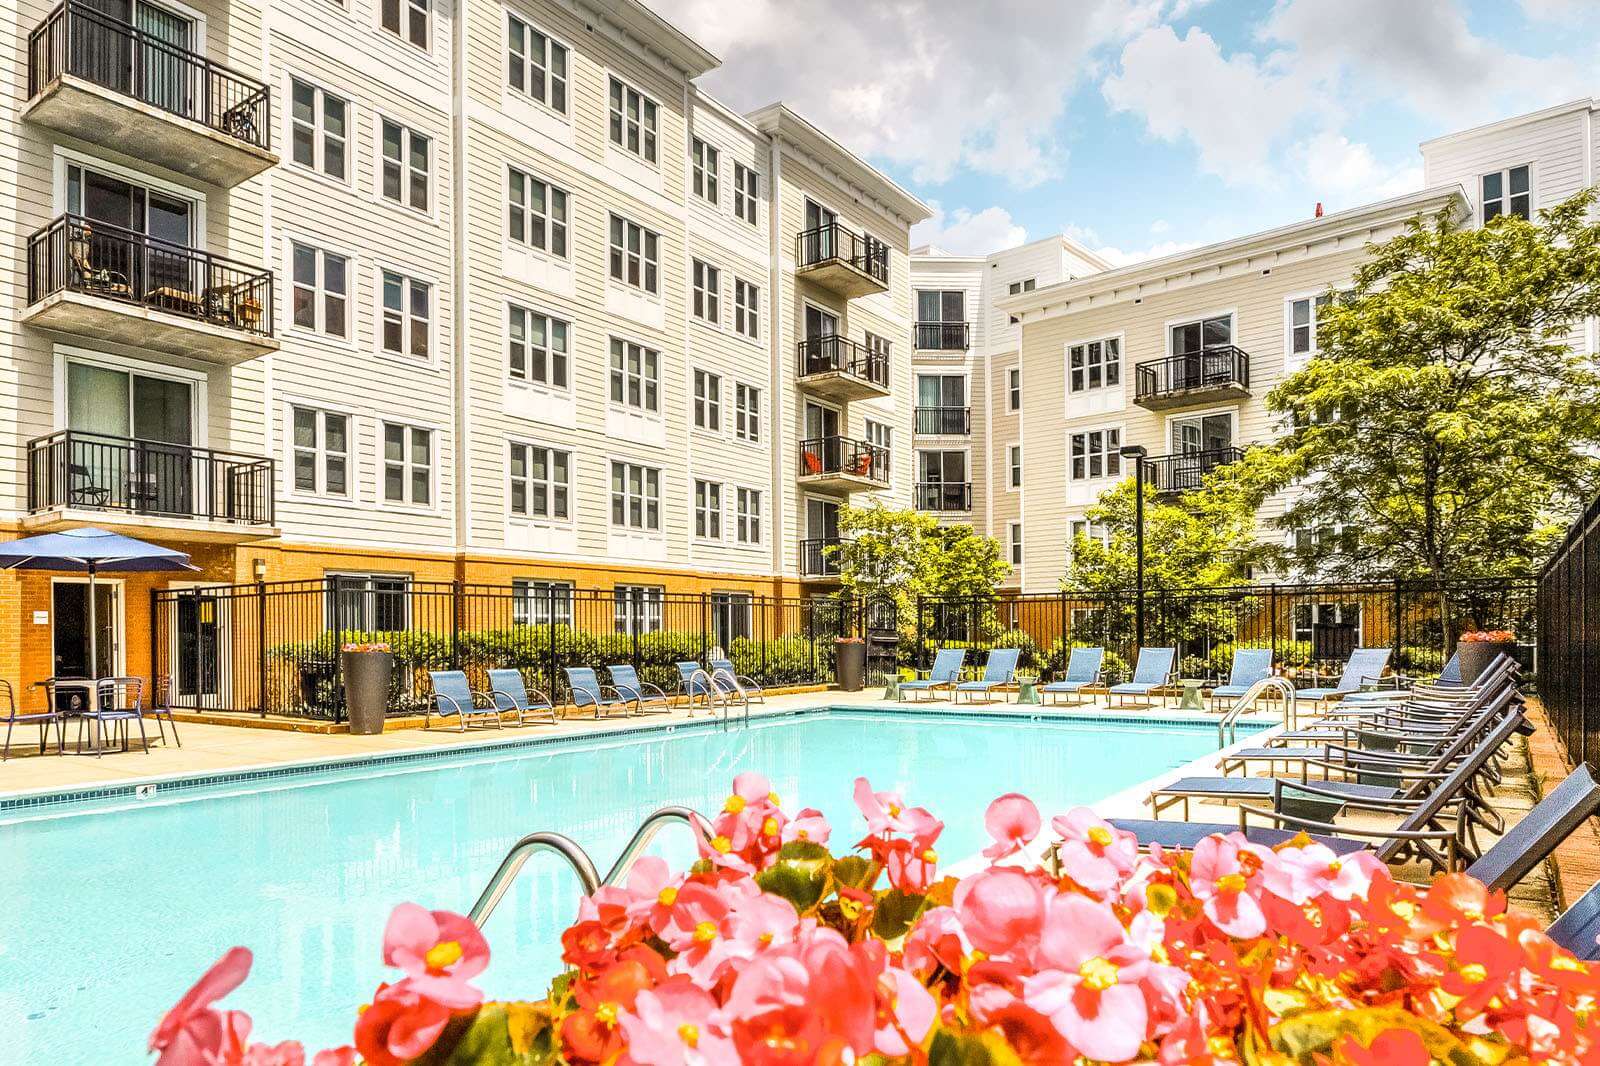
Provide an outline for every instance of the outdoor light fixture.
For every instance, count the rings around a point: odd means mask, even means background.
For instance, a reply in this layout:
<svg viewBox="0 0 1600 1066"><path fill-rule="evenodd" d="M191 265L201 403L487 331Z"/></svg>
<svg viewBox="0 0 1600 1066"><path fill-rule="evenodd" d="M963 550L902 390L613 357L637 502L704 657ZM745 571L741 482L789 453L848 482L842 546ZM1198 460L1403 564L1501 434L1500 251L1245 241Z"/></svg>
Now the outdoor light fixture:
<svg viewBox="0 0 1600 1066"><path fill-rule="evenodd" d="M267 574L267 565L264 558L257 557L253 560L252 567L253 576L256 582L263 582Z"/></svg>
<svg viewBox="0 0 1600 1066"><path fill-rule="evenodd" d="M1143 648L1145 637L1144 543L1144 473L1147 449L1140 445L1126 445L1119 448L1119 454L1122 458L1133 461L1135 477L1136 587L1136 642L1139 648Z"/></svg>

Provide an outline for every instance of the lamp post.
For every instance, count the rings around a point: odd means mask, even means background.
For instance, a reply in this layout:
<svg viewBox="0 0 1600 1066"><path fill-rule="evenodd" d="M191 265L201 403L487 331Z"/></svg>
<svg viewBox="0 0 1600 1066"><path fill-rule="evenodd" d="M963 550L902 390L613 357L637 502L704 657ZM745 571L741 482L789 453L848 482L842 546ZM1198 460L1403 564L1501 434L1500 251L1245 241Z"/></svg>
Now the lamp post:
<svg viewBox="0 0 1600 1066"><path fill-rule="evenodd" d="M1141 649L1145 644L1144 529L1144 477L1147 449L1139 444L1120 447L1119 454L1125 459L1132 460L1135 474L1136 578L1136 644Z"/></svg>

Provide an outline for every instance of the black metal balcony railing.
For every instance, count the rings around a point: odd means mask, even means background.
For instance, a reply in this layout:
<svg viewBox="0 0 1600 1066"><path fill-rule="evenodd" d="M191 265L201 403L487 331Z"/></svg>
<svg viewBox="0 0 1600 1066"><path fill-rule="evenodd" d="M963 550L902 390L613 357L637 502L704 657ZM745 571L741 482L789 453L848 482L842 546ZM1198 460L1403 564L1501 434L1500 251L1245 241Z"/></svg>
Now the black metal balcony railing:
<svg viewBox="0 0 1600 1066"><path fill-rule="evenodd" d="M800 563L802 577L834 577L839 575L840 569L837 550L833 550L843 543L842 537L829 537L805 539L800 541Z"/></svg>
<svg viewBox="0 0 1600 1066"><path fill-rule="evenodd" d="M918 406L915 410L915 432L919 434L932 435L966 435L970 433L970 408L948 406L926 407Z"/></svg>
<svg viewBox="0 0 1600 1066"><path fill-rule="evenodd" d="M1137 400L1194 390L1235 386L1247 388L1249 384L1249 355L1237 346L1228 345L1192 353L1180 354L1138 363L1135 368Z"/></svg>
<svg viewBox="0 0 1600 1066"><path fill-rule="evenodd" d="M274 523L275 462L270 459L195 447L69 430L31 440L28 445L28 508L31 513L59 507L262 525Z"/></svg>
<svg viewBox="0 0 1600 1066"><path fill-rule="evenodd" d="M887 353L871 350L864 345L835 333L801 340L797 344L798 363L797 374L802 377L819 373L842 372L865 380L887 390L889 381L889 362Z"/></svg>
<svg viewBox="0 0 1600 1066"><path fill-rule="evenodd" d="M915 327L915 347L920 350L933 351L964 351L970 347L970 323L941 321L939 322L916 322Z"/></svg>
<svg viewBox="0 0 1600 1066"><path fill-rule="evenodd" d="M852 232L838 222L801 232L797 238L797 268L802 269L835 260L841 260L884 285L888 285L888 248L883 242Z"/></svg>
<svg viewBox="0 0 1600 1066"><path fill-rule="evenodd" d="M972 486L970 482L919 482L914 487L915 504L918 510L941 512L958 512L971 510Z"/></svg>
<svg viewBox="0 0 1600 1066"><path fill-rule="evenodd" d="M1147 481L1156 492L1189 492L1200 488L1206 475L1220 466L1239 461L1243 455L1243 450L1237 447L1224 447L1179 454L1152 457L1146 460L1145 475Z"/></svg>
<svg viewBox="0 0 1600 1066"><path fill-rule="evenodd" d="M30 236L28 248L28 300L31 305L63 289L135 304L267 337L273 333L273 275L271 271L83 217L65 214Z"/></svg>
<svg viewBox="0 0 1600 1066"><path fill-rule="evenodd" d="M77 0L65 0L29 35L29 96L30 100L63 74L77 77L205 126L244 143L270 149L271 97L269 86L159 38Z"/></svg>
<svg viewBox="0 0 1600 1066"><path fill-rule="evenodd" d="M840 436L830 436L803 440L799 443L800 475L804 477L823 475L846 475L886 484L889 477L889 449L863 441Z"/></svg>

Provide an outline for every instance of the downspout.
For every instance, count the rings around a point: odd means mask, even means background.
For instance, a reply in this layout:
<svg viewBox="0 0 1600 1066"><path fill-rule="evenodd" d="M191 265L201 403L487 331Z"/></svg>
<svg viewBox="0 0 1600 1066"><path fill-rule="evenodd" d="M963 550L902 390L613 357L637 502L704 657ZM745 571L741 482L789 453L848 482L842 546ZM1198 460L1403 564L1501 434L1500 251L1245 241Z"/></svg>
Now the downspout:
<svg viewBox="0 0 1600 1066"><path fill-rule="evenodd" d="M453 330L451 396L455 415L452 440L455 473L454 542L458 576L472 537L471 419L468 405L471 343L470 330L468 263L469 235L467 185L468 164L467 97L469 18L467 11L468 0L457 0L455 21L452 27L452 190Z"/></svg>
<svg viewBox="0 0 1600 1066"><path fill-rule="evenodd" d="M776 135L769 133L769 193L768 197L769 235L769 349L770 353L769 392L771 403L769 419L772 441L770 461L772 492L772 572L781 580L786 572L784 563L786 532L784 503L788 486L783 479L786 419L783 414L786 398L783 391L782 362L784 324L788 316L782 310L789 305L783 290L780 250L781 194L781 153ZM792 561L798 552L798 541L805 532L797 527L795 543L789 557Z"/></svg>
<svg viewBox="0 0 1600 1066"><path fill-rule="evenodd" d="M696 552L697 542L694 531L695 487L693 406L694 402L694 367L691 346L691 306L684 306L682 320L682 348L685 360L682 370L685 387L684 436L684 469L686 477L683 498L689 512L685 526L685 558L692 566ZM692 148L695 128L692 101L693 86L686 71L682 99L685 127L685 141L682 146L683 173L681 198L683 243L682 257L686 287L693 290L693 257L690 245L690 214ZM721 304L721 275L719 271L718 296L719 309ZM719 495L719 511L723 501Z"/></svg>

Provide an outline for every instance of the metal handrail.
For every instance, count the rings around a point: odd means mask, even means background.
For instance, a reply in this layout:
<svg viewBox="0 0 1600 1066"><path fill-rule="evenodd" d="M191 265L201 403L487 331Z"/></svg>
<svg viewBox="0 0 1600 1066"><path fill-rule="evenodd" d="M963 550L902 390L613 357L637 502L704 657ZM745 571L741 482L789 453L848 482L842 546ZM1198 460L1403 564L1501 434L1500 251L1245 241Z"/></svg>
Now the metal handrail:
<svg viewBox="0 0 1600 1066"><path fill-rule="evenodd" d="M673 805L658 809L642 821L610 870L600 883L607 886L619 884L625 879L647 846L667 823L677 821L687 825L698 834L702 840L709 841L712 836L711 823L702 815L690 807Z"/></svg>
<svg viewBox="0 0 1600 1066"><path fill-rule="evenodd" d="M725 725L728 721L731 711L731 694L737 694L743 702L743 724L748 725L750 704L749 696L740 682L737 675L728 671L717 671L712 675L713 683L718 675L726 677L732 687L730 692L724 694L730 697L724 701L724 710L722 718Z"/></svg>
<svg viewBox="0 0 1600 1066"><path fill-rule="evenodd" d="M716 701L719 695L711 675L704 668L696 668L690 675L686 684L688 697L689 714L692 718L694 708L695 688L702 678L707 701L707 709L715 718L716 714Z"/></svg>
<svg viewBox="0 0 1600 1066"><path fill-rule="evenodd" d="M1219 749L1233 742L1237 739L1236 720L1268 689L1277 689L1285 700L1285 721L1294 714L1295 700L1295 686L1287 677L1273 675L1260 679L1251 685L1233 706L1223 716L1218 722Z"/></svg>

